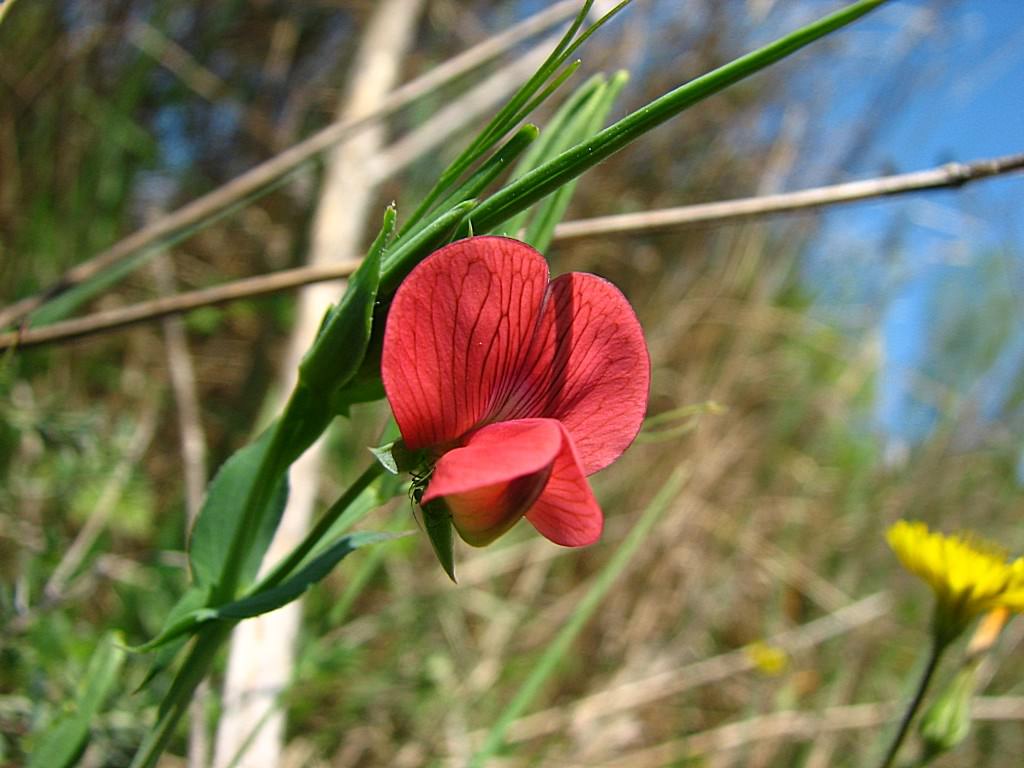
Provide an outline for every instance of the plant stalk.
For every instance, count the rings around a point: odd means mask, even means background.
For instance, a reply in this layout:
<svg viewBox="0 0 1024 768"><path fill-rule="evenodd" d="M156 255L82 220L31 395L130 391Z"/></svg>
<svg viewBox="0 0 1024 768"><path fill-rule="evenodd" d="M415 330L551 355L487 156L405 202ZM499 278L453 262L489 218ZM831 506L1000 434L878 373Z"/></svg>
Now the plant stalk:
<svg viewBox="0 0 1024 768"><path fill-rule="evenodd" d="M938 636L934 636L931 643L928 661L920 679L915 693L903 715L898 729L893 738L878 768L890 768L909 730L915 715L919 709L929 688L944 652L949 645L949 641Z"/></svg>

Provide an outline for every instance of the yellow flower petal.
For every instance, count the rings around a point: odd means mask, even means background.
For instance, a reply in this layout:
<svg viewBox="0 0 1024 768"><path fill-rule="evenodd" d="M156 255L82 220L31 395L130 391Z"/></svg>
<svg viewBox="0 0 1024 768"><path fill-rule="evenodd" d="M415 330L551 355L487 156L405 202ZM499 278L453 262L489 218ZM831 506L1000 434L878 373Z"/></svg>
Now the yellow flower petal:
<svg viewBox="0 0 1024 768"><path fill-rule="evenodd" d="M945 535L931 532L924 523L900 520L887 531L887 540L904 567L927 582L936 594L941 609L961 624L978 614L1001 606L1015 612L1024 611L1024 557L1008 563L1005 551L996 545L970 536Z"/></svg>

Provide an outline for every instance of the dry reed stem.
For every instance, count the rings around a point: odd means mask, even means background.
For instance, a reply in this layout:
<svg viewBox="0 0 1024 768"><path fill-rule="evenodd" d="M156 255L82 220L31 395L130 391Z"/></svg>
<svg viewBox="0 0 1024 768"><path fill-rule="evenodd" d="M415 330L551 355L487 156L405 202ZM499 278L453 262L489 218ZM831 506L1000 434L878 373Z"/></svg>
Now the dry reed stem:
<svg viewBox="0 0 1024 768"><path fill-rule="evenodd" d="M522 741L581 726L607 716L636 708L684 691L754 669L757 664L743 648L693 663L661 672L608 688L577 700L571 707L553 707L524 717L510 727L508 742ZM879 593L862 599L842 609L793 629L778 633L764 640L768 645L780 648L790 655L796 655L826 641L856 629L883 616L891 605L887 595Z"/></svg>
<svg viewBox="0 0 1024 768"><path fill-rule="evenodd" d="M752 717L599 762L586 762L587 768L653 768L668 765L678 761L734 750L754 743L784 739L810 741L823 735L878 727L900 714L900 702L879 702L831 707L819 713L789 710ZM977 721L1000 722L1015 722L1024 720L1024 697L1006 696L1002 697L976 697L972 703L972 717ZM568 763L565 768L583 768L584 764Z"/></svg>
<svg viewBox="0 0 1024 768"><path fill-rule="evenodd" d="M608 216L561 224L556 229L555 238L562 241L624 233L636 234L710 223L718 223L774 213L789 212L941 188L957 188L972 182L1024 169L1024 153L964 163L951 163L927 170L863 180L793 192L685 206L654 211Z"/></svg>
<svg viewBox="0 0 1024 768"><path fill-rule="evenodd" d="M565 222L556 229L556 242L600 235L633 233L699 224L716 224L770 213L806 209L945 187L959 187L972 182L1024 169L1024 154L981 160L963 164L955 163L928 170L782 194L702 204L642 213ZM76 338L117 329L156 318L245 298L251 298L350 275L358 265L358 260L326 269L304 267L246 279L215 287L181 294L167 300L154 300L56 323L37 329L25 328L0 334L0 350L15 346L24 348ZM19 302L0 312L0 327L7 318L5 312L16 316Z"/></svg>

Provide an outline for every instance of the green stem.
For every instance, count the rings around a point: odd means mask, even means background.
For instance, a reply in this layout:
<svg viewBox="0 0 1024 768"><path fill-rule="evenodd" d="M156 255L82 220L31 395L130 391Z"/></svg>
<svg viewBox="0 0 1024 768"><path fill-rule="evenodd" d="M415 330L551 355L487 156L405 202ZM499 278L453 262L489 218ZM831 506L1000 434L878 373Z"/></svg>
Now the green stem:
<svg viewBox="0 0 1024 768"><path fill-rule="evenodd" d="M180 718L188 709L198 686L205 678L221 646L226 642L236 622L221 621L211 623L199 632L195 642L175 678L161 705L157 722L149 731L132 762L130 768L151 768L156 765L172 736Z"/></svg>
<svg viewBox="0 0 1024 768"><path fill-rule="evenodd" d="M330 530L335 523L360 495L383 471L382 464L374 461L324 514L296 547L281 561L250 592L254 594L272 588L278 584L294 571Z"/></svg>
<svg viewBox="0 0 1024 768"><path fill-rule="evenodd" d="M220 580L216 585L213 600L214 604L230 602L236 597L243 564L257 534L260 513L266 506L279 479L291 464L316 438L326 426L329 416L322 417L319 430L311 424L309 401L312 395L301 382L294 390L282 414L271 428L274 432L253 481L242 503L241 519L237 533L229 543Z"/></svg>
<svg viewBox="0 0 1024 768"><path fill-rule="evenodd" d="M158 721L150 730L131 763L131 768L150 768L155 765L170 740L179 721L188 708L197 687L207 675L218 652L228 639L237 621L220 620L207 623L198 633L192 647L177 673L161 704ZM380 464L375 462L358 478L326 512L297 547L252 591L273 587L290 574L301 562L359 496L383 472Z"/></svg>
<svg viewBox="0 0 1024 768"><path fill-rule="evenodd" d="M950 643L936 636L932 641L928 661L913 697L904 713L898 729L888 748L879 768L890 768L907 734L916 713L922 703L945 650Z"/></svg>

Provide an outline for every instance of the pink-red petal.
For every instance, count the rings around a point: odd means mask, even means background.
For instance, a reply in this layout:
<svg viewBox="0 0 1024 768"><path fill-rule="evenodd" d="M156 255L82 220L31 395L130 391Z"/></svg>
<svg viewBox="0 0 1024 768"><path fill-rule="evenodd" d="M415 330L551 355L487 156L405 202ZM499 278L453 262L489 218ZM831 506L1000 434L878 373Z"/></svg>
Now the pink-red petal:
<svg viewBox="0 0 1024 768"><path fill-rule="evenodd" d="M472 434L465 446L449 450L438 461L422 499L424 505L438 498L443 500L461 537L471 545L483 547L511 528L534 503L548 484L552 469L564 448L564 429L555 420L527 419L489 425Z"/></svg>
<svg viewBox="0 0 1024 768"><path fill-rule="evenodd" d="M540 324L529 353L497 418L511 419L538 417L559 419L570 432L586 476L614 461L632 442L640 428L647 406L650 376L650 362L640 323L624 295L610 282L591 274L572 273L559 277L550 284Z"/></svg>
<svg viewBox="0 0 1024 768"><path fill-rule="evenodd" d="M520 369L535 327L548 283L549 272L542 255L519 241L496 237L476 237L452 243L431 255L415 268L398 289L390 309L383 342L382 375L384 386L405 443L411 448L446 447L480 424L485 423L499 406L515 372Z"/></svg>
<svg viewBox="0 0 1024 768"><path fill-rule="evenodd" d="M591 490L572 437L566 429L560 425L563 436L561 448L554 461L549 479L540 496L526 514L527 519L542 535L557 544L571 547L586 546L599 541L603 527L603 515Z"/></svg>

